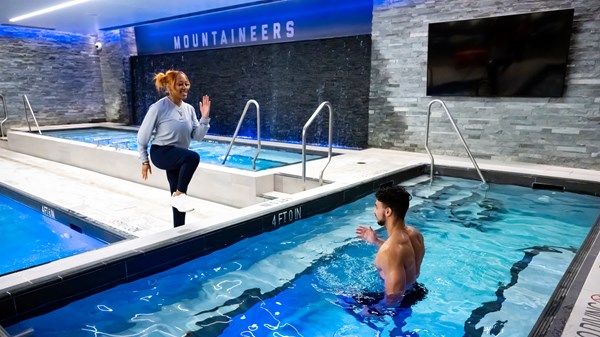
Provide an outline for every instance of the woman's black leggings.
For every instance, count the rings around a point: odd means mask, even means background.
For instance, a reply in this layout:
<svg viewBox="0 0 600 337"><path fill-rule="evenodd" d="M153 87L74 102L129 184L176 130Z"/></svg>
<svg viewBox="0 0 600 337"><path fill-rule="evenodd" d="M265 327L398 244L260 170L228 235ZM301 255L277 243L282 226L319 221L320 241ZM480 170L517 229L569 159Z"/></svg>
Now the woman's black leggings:
<svg viewBox="0 0 600 337"><path fill-rule="evenodd" d="M165 170L170 188L171 194L177 190L183 193L187 193L188 186L200 161L200 157L198 153L187 149L173 146L166 146L152 145L150 149L150 157L153 163L157 168ZM173 208L173 215L174 227L185 225L185 213Z"/></svg>

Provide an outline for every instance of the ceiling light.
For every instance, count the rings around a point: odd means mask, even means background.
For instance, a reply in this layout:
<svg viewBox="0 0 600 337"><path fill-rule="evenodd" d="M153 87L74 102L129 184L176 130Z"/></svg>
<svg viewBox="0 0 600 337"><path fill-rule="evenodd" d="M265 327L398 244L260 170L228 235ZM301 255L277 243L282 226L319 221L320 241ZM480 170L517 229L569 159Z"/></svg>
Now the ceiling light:
<svg viewBox="0 0 600 337"><path fill-rule="evenodd" d="M68 7L80 4L91 0L75 0L73 1L69 1L53 6L26 14L16 17L9 19L10 22L14 22L29 18L35 16L47 13Z"/></svg>

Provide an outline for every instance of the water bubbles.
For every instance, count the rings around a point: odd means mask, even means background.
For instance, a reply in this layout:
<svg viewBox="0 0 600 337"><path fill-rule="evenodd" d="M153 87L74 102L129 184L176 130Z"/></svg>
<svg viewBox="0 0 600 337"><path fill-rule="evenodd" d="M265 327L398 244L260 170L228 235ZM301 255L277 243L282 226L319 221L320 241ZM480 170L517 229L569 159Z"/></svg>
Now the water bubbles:
<svg viewBox="0 0 600 337"><path fill-rule="evenodd" d="M414 211L415 214L419 214L419 213L424 217L429 219L433 217L435 215L436 211L437 210L431 207L422 207Z"/></svg>
<svg viewBox="0 0 600 337"><path fill-rule="evenodd" d="M111 312L114 310L105 305L99 305L97 306L98 310L106 312Z"/></svg>
<svg viewBox="0 0 600 337"><path fill-rule="evenodd" d="M136 313L131 319L132 322L140 322L144 321L152 323L156 322L150 317L155 316L152 314Z"/></svg>
<svg viewBox="0 0 600 337"><path fill-rule="evenodd" d="M334 337L348 337L353 336L351 337L358 336L359 331L361 330L357 327L351 325L347 325L342 327L335 332Z"/></svg>
<svg viewBox="0 0 600 337"><path fill-rule="evenodd" d="M490 187L489 184L485 183L480 183L482 184L478 184L475 189L485 191L489 190Z"/></svg>
<svg viewBox="0 0 600 337"><path fill-rule="evenodd" d="M350 244L347 248L346 252L342 253L335 259L326 262L324 261L315 268L315 275L318 283L312 286L319 291L325 293L338 293L343 289L343 293L359 293L374 285L381 285L377 272L373 265L373 255L369 246L356 244Z"/></svg>
<svg viewBox="0 0 600 337"><path fill-rule="evenodd" d="M179 311L184 312L190 312L190 309L185 308L182 304L178 304L176 307ZM163 304L159 304L160 307Z"/></svg>
<svg viewBox="0 0 600 337"><path fill-rule="evenodd" d="M536 202L542 204L546 204L550 203L551 200L549 196L541 196L537 198Z"/></svg>

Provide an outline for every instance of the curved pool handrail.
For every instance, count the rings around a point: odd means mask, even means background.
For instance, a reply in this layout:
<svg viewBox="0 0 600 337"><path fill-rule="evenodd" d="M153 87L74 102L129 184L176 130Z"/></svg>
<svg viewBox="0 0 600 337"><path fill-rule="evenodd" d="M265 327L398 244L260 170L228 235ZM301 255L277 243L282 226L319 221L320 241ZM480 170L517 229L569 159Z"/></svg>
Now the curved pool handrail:
<svg viewBox="0 0 600 337"><path fill-rule="evenodd" d="M431 107L434 103L438 103L442 106L446 113L453 127L460 139L465 149L477 172L483 184L487 185L486 181L483 176L475 160L470 151L470 150L456 124L452 116L446 106L444 102L438 99L433 99L428 105L427 120L426 127L426 131L425 148L429 156L431 161L430 174L430 184L433 180L434 164L433 156L428 146L429 134L430 119L431 113Z"/></svg>
<svg viewBox="0 0 600 337"><path fill-rule="evenodd" d="M257 118L257 152L253 160L253 170L256 170L256 162L259 154L261 150L260 125L260 112L259 105L255 99L248 100L238 123L235 131L224 158L222 165L224 165L228 157L236 138L243 120L248 109L251 103L256 106Z"/></svg>
<svg viewBox="0 0 600 337"><path fill-rule="evenodd" d="M320 112L326 105L329 110L328 143L328 160L325 166L320 173L319 182L321 186L323 183L323 175L325 170L329 164L331 160L332 152L332 139L333 117L333 111L331 103L326 101L319 105L319 106L304 126L302 132L302 176L304 189L306 189L306 130L311 124Z"/></svg>
<svg viewBox="0 0 600 337"><path fill-rule="evenodd" d="M26 121L28 125L29 130L31 133L31 126L29 122L27 111L28 109L31 114L38 130L38 132L41 136L42 133L34 113L32 109L28 99L26 95L24 93L23 98L25 111L25 115Z"/></svg>
<svg viewBox="0 0 600 337"><path fill-rule="evenodd" d="M8 117L7 110L6 102L4 97L1 93L0 95L0 100L2 100L3 106L4 115L5 115L4 119L1 121L0 122L0 137L4 138L5 137L3 129L3 124L7 121Z"/></svg>

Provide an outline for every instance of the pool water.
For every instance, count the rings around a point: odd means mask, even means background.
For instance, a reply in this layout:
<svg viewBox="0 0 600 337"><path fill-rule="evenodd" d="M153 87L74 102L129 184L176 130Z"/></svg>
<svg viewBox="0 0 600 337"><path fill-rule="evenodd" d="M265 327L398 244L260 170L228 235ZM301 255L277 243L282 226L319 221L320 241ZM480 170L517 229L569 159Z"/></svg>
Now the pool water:
<svg viewBox="0 0 600 337"><path fill-rule="evenodd" d="M0 257L0 275L9 273L49 262L105 246L106 243L80 233L61 223L14 200L0 194Z"/></svg>
<svg viewBox="0 0 600 337"><path fill-rule="evenodd" d="M373 194L329 212L298 221L277 230L246 239L221 250L149 277L130 282L72 303L51 313L24 321L8 328L9 332L16 333L32 327L38 336L303 336L428 336L527 336L600 212L599 197L492 184L488 190L480 189L478 182L452 178L437 178L432 186L427 183L407 186L413 197L406 221L421 231L425 237L426 252L419 280L428 290L426 297L409 308L399 310L395 316L364 318L359 313L362 308L348 306L348 297L357 294L383 291L382 283L373 265L376 248L356 238L355 230L358 225L372 225L384 237L386 232L375 224L373 210L375 199Z"/></svg>
<svg viewBox="0 0 600 337"><path fill-rule="evenodd" d="M44 135L54 137L105 146L110 146L116 148L137 151L137 133L133 131L122 130L106 128L88 128L84 129L76 129L53 131L44 131ZM288 150L266 148L262 147L256 162L256 170L261 170L303 162L301 153ZM192 141L190 145L190 149L200 154L201 162L211 164L222 165L226 153L230 143L220 142L206 139L202 141ZM234 143L224 166L247 170L253 170L253 161L257 151L256 146L245 145ZM306 156L307 161L324 157L318 155L308 154Z"/></svg>

